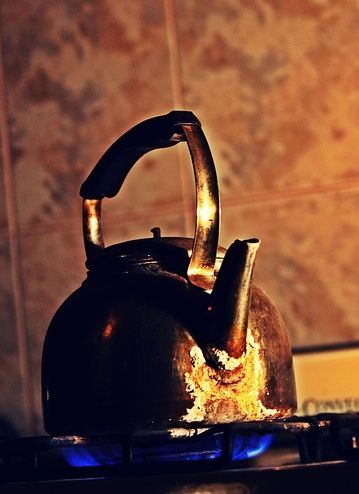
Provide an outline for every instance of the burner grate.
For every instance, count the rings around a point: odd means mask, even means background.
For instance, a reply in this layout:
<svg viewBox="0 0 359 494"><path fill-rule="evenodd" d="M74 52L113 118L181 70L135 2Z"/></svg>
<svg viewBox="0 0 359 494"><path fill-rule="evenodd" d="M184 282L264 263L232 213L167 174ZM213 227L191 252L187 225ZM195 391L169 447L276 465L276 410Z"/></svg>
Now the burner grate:
<svg viewBox="0 0 359 494"><path fill-rule="evenodd" d="M147 473L176 471L185 472L231 469L244 469L271 466L282 467L303 463L308 464L349 460L359 460L359 414L329 414L312 417L293 417L289 419L261 422L243 422L219 425L206 428L201 427L189 429L151 430L135 430L130 433L98 435L84 437L74 436L51 437L47 436L25 438L0 442L0 481L66 478L82 478L89 475L93 477ZM271 457L270 463L265 462Z"/></svg>

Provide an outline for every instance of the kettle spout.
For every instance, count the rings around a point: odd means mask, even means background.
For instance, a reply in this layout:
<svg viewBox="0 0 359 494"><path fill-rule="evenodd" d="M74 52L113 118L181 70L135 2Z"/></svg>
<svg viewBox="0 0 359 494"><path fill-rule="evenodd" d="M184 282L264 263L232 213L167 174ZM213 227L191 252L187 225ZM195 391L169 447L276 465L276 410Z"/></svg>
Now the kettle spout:
<svg viewBox="0 0 359 494"><path fill-rule="evenodd" d="M214 344L217 348L225 350L230 357L239 358L245 351L249 308L250 304L251 286L253 270L257 251L260 244L259 240L254 238L246 240L236 240L228 249L219 271L215 285L212 292L212 305L214 326L212 336L214 339Z"/></svg>

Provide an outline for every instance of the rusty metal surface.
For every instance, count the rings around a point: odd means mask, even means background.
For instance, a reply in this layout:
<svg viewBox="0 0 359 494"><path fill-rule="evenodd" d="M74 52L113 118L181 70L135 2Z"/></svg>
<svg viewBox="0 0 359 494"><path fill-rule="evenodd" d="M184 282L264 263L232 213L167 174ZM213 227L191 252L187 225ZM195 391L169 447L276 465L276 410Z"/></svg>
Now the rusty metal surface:
<svg viewBox="0 0 359 494"><path fill-rule="evenodd" d="M245 354L233 362L227 359L221 369L210 365L205 358L211 324L209 307L211 303L210 295L204 292L191 292L187 282L177 275L145 272L138 274L118 276L110 280L99 277L95 280L89 280L65 302L54 318L46 338L43 363L43 386L46 428L52 434L77 434L120 431L137 426L147 427L180 425L187 427L194 423L209 424L242 420L271 419L295 414L295 391L290 349L282 326L278 326L278 317L275 310L259 288L253 287Z"/></svg>
<svg viewBox="0 0 359 494"><path fill-rule="evenodd" d="M208 289L213 288L215 263L217 251L219 228L219 196L216 173L211 153L208 144L201 128L187 125L183 126L191 157L195 174L197 211L196 209L196 227L192 254L188 270L188 277L194 285L198 286L204 289Z"/></svg>
<svg viewBox="0 0 359 494"><path fill-rule="evenodd" d="M184 419L189 422L203 421L207 423L230 422L240 420L263 420L287 417L293 415L296 409L296 397L295 384L291 353L286 330L280 320L276 309L259 287L253 285L249 311L244 353L238 358L232 357L222 350L211 348L211 356L217 355L217 366L210 365L205 359L201 350L197 347L191 348L192 362L191 372L186 375L186 382L194 400L193 405L187 412Z"/></svg>
<svg viewBox="0 0 359 494"><path fill-rule="evenodd" d="M217 338L214 342L218 346L224 350L232 357L238 358L242 355L246 348L246 339L252 280L255 259L260 243L256 238L244 241L235 241L228 250L218 273L216 282L212 293L213 303L213 316L217 330Z"/></svg>
<svg viewBox="0 0 359 494"><path fill-rule="evenodd" d="M104 248L104 243L102 234L101 217L101 200L97 199L85 199L83 202L83 234L85 250L87 258L91 258Z"/></svg>
<svg viewBox="0 0 359 494"><path fill-rule="evenodd" d="M108 157L118 159L118 152L105 153L104 169L99 161L90 177L99 179L100 183L86 181L83 217L85 247L88 258L88 277L79 289L68 298L56 313L50 325L44 345L42 375L45 428L51 434L82 434L126 431L135 428L176 427L283 418L294 414L296 403L292 358L286 330L276 308L261 289L251 283L258 240L236 241L226 253L221 248L217 257L219 221L219 200L216 173L208 144L196 118L191 114L192 124L175 124L176 132L183 131L191 154L195 175L197 198L196 229L191 251L188 239L161 239L159 228L153 231L155 238L129 242L105 248L102 238L101 219L101 194L108 197L121 187L127 171L143 153L143 143L150 139L151 145L146 144L146 150L175 144L183 136L173 133L173 117L183 117L182 112L172 112L166 116L151 119L129 131L125 140L119 139L113 146L125 142L125 171L117 176L115 164ZM151 130L148 136L142 136L138 128ZM128 155L126 145L128 137L132 144ZM158 130L165 140L154 139ZM89 197L93 187L98 196L94 198Z"/></svg>

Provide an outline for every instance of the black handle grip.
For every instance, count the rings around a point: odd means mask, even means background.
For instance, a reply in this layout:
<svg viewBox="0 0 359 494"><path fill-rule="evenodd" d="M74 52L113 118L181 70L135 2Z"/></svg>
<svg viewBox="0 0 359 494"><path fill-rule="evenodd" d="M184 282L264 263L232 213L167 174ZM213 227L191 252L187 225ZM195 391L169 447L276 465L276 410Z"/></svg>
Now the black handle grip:
<svg viewBox="0 0 359 494"><path fill-rule="evenodd" d="M97 163L88 177L83 183L80 190L80 195L85 199L101 199L104 197L112 197L116 195L120 189L128 173L137 160L146 153L154 149L170 147L180 142L186 140L181 125L192 125L201 126L200 122L192 112L186 111L172 111L168 114L148 119L135 126L114 142Z"/></svg>

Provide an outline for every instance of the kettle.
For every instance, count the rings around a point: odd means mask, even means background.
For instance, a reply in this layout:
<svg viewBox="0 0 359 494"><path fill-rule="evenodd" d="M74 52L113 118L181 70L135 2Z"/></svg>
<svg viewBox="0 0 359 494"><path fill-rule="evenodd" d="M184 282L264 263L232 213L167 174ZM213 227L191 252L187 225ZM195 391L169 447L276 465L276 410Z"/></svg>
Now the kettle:
<svg viewBox="0 0 359 494"><path fill-rule="evenodd" d="M129 431L135 429L203 426L234 421L270 420L293 415L297 406L291 350L286 330L277 309L262 290L252 282L253 267L259 243L257 239L237 240L226 250L218 246L219 222L219 198L216 174L211 153L200 123L193 113L188 111L173 111L165 115L151 118L135 126L113 143L101 158L81 187L80 194L83 198L83 231L86 254L87 279L58 309L49 326L44 343L42 359L42 394L44 425L47 432L53 435L77 435ZM182 141L187 142L195 174L197 210L194 238L162 237L159 227L152 228L153 237L134 240L105 247L102 236L101 219L101 200L117 194L131 168L140 157L153 149L173 146Z"/></svg>

